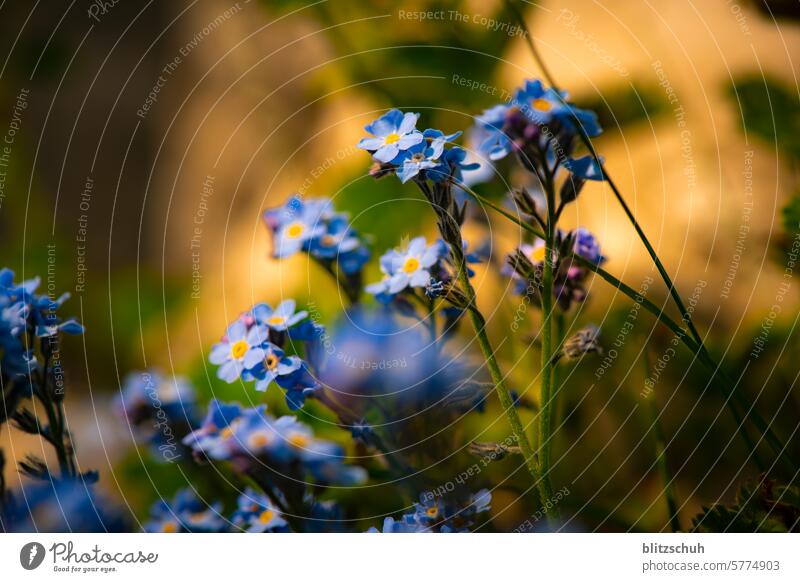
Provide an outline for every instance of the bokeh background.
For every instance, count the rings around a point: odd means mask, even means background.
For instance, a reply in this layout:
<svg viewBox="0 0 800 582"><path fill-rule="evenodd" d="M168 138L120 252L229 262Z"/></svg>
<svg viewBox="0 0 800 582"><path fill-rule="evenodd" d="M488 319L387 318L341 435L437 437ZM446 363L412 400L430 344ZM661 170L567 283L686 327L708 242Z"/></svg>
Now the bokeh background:
<svg viewBox="0 0 800 582"><path fill-rule="evenodd" d="M219 383L204 357L227 323L257 300L313 302L323 321L333 319L344 304L333 283L303 257L274 262L260 213L295 192L333 197L338 208L351 211L356 228L372 236L371 278L378 278L377 256L406 237L435 234L434 219L415 190L367 178L368 157L354 148L365 124L389 107L422 112L422 126L466 130L474 117L528 78L541 75L506 5L496 0L321 2L270 0L120 1L92 17L91 3L80 0L54 7L44 2L7 2L0 6L0 133L6 133L23 96L0 205L0 262L24 278L47 273L48 248L56 259L51 275L57 287L73 294L63 313L79 316L88 332L64 343L70 386L66 406L81 465L99 469L104 493L127 502L140 517L153 499L169 495L190 478L181 470L149 461L111 410L125 373L150 366L190 377L202 395L251 402L261 398L241 385ZM743 390L798 456L798 311L800 288L795 275L781 294L788 249L800 230L800 105L797 81L800 32L798 3L720 0L656 2L545 0L523 5L526 22L552 72L579 105L597 110L606 132L594 142L684 296L704 283L694 316L710 345ZM598 381L601 357L566 369L562 416L554 451L554 483L571 487L563 506L579 529L659 530L667 516L654 460L650 415L640 396L646 378L672 338L646 314L639 315L634 333ZM684 523L705 505L731 499L741 481L758 476L705 372L680 350L654 387ZM495 270L520 237L510 224L490 216L473 226L475 237L492 233L493 265L478 268L479 305L491 315L490 335L501 347L501 364L516 387L534 399L538 354L525 348L525 334L509 332L518 302ZM656 273L607 186L591 183L564 221L589 227L601 239L609 270L636 288ZM600 321L609 346L630 313L630 301L597 279L577 321ZM511 529L528 515L513 479L495 491L496 528ZM39 442L6 427L0 443L14 458L41 447ZM763 354L754 359L749 354L780 293L783 298ZM403 15L419 10L444 11L445 18L421 22ZM666 291L654 281L647 297L665 305ZM458 77L484 83L497 92L460 86ZM279 394L264 396L273 411L285 410ZM321 433L342 441L335 428L318 422ZM5 476L11 485L21 479L11 462ZM482 191L499 199L505 192L496 183ZM525 332L535 333L537 320L531 313ZM375 504L393 510L378 489ZM509 25L492 31L483 18ZM504 438L503 422L494 424L497 440ZM325 413L312 407L308 422ZM486 415L499 415L494 402Z"/></svg>

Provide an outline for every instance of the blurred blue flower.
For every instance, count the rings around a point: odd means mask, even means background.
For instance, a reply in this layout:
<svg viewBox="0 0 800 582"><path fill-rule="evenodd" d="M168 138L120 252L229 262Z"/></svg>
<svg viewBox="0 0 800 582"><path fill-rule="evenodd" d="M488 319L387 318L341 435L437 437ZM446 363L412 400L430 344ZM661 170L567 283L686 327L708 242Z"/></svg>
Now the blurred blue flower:
<svg viewBox="0 0 800 582"><path fill-rule="evenodd" d="M0 532L56 533L121 532L127 530L127 525L120 511L106 500L96 494L92 484L83 480L55 480L45 483L27 484L19 491L10 496L5 505L0 504Z"/></svg>
<svg viewBox="0 0 800 582"><path fill-rule="evenodd" d="M266 223L273 233L273 255L278 258L286 258L301 250L307 249L310 242L315 238L321 236L325 233L325 227L323 221L329 219L333 212L331 200L325 199L312 199L304 201L298 196L292 196L283 207L265 211L263 216Z"/></svg>
<svg viewBox="0 0 800 582"><path fill-rule="evenodd" d="M485 110L482 114L475 117L476 139L479 143L479 152L493 161L501 160L513 151L513 143L503 130L507 116L511 108L508 104L500 104Z"/></svg>
<svg viewBox="0 0 800 582"><path fill-rule="evenodd" d="M416 504L412 513L405 514L398 521L388 516L384 521L382 533L453 533L468 532L475 524L479 515L490 511L491 494L486 488L470 495L462 502L456 497L436 497L429 494L420 496L420 502ZM377 528L371 528L368 532L377 532Z"/></svg>
<svg viewBox="0 0 800 582"><path fill-rule="evenodd" d="M262 303L253 307L252 311L257 323L264 325L276 331L284 331L296 324L308 316L308 311L302 311L296 312L296 302L292 299L285 299L273 310L269 305Z"/></svg>
<svg viewBox="0 0 800 582"><path fill-rule="evenodd" d="M602 264L606 258L602 255L599 243L596 237L587 229L583 227L579 227L573 232L574 238L574 253L597 265Z"/></svg>
<svg viewBox="0 0 800 582"><path fill-rule="evenodd" d="M207 421L195 432L187 436L184 442L193 448L197 454L216 460L228 460L233 462L235 468L245 472L264 466L270 467L272 478L288 478L296 482L311 480L319 484L353 485L363 482L367 476L363 468L344 464L344 452L340 445L314 437L310 428L290 416L275 418L265 413L264 407L242 409L237 405L224 405L214 401L211 405ZM220 413L224 411L228 414L223 419ZM220 424L226 422L224 429Z"/></svg>
<svg viewBox="0 0 800 582"><path fill-rule="evenodd" d="M144 524L144 531L150 533L219 533L229 531L231 525L222 515L222 503L218 502L208 505L201 501L192 489L186 488L178 491L171 502L161 499L151 509L150 513L151 519Z"/></svg>
<svg viewBox="0 0 800 582"><path fill-rule="evenodd" d="M601 156L599 164L592 155L587 155L580 158L570 158L565 161L563 166L576 176L587 180L600 181L606 180L602 167L603 158Z"/></svg>
<svg viewBox="0 0 800 582"><path fill-rule="evenodd" d="M402 152L423 141L423 135L415 127L420 114L410 113L403 113L396 109L392 109L377 120L365 126L365 130L375 137L362 138L357 147L371 152L376 160L383 163L391 162Z"/></svg>
<svg viewBox="0 0 800 582"><path fill-rule="evenodd" d="M115 400L115 412L136 430L137 436L150 441L154 447L175 447L172 441L179 440L194 428L197 420L196 393L186 378L178 377L166 378L156 370L133 372L126 377Z"/></svg>
<svg viewBox="0 0 800 582"><path fill-rule="evenodd" d="M282 517L279 511L266 496L248 487L238 498L238 507L231 520L235 526L250 533L275 532L284 532L288 531L287 523Z"/></svg>

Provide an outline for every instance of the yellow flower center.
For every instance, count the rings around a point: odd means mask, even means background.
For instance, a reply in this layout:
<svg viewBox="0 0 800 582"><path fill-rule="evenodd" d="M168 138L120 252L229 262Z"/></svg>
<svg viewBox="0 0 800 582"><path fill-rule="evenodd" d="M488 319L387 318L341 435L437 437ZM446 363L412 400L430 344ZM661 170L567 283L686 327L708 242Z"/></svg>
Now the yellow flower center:
<svg viewBox="0 0 800 582"><path fill-rule="evenodd" d="M258 433L251 435L248 441L250 448L254 449L258 449L263 447L267 445L271 440L269 436L263 433Z"/></svg>
<svg viewBox="0 0 800 582"><path fill-rule="evenodd" d="M242 359L249 349L249 345L247 341L243 339L237 341L231 345L231 357L235 359Z"/></svg>
<svg viewBox="0 0 800 582"><path fill-rule="evenodd" d="M220 433L220 438L224 439L228 439L232 437L234 432L233 428L230 426L226 426Z"/></svg>
<svg viewBox="0 0 800 582"><path fill-rule="evenodd" d="M200 523L207 517L207 512L203 511L205 512L200 512L194 513L189 516L189 520L190 522L195 524Z"/></svg>
<svg viewBox="0 0 800 582"><path fill-rule="evenodd" d="M292 433L288 438L288 442L293 446L299 448L305 448L309 443L308 437L300 433Z"/></svg>
<svg viewBox="0 0 800 582"><path fill-rule="evenodd" d="M178 528L177 524L173 521L169 521L165 523L164 523L162 527L162 532L165 533L176 533L178 529Z"/></svg>
<svg viewBox="0 0 800 582"><path fill-rule="evenodd" d="M262 524L266 524L270 522L273 518L274 514L271 510L267 509L260 514L258 519Z"/></svg>
<svg viewBox="0 0 800 582"><path fill-rule="evenodd" d="M417 258L413 257L408 257L405 261L402 267L402 271L408 274L415 272L420 267L420 262Z"/></svg>
<svg viewBox="0 0 800 582"><path fill-rule="evenodd" d="M320 241L322 245L327 247L334 246L336 243L336 239L333 235L327 234L321 237Z"/></svg>
<svg viewBox="0 0 800 582"><path fill-rule="evenodd" d="M396 143L400 140L400 136L398 133L394 132L385 137L385 144L390 145Z"/></svg>
<svg viewBox="0 0 800 582"><path fill-rule="evenodd" d="M286 235L290 238L296 238L302 235L306 227L301 223L294 223L287 227L286 231Z"/></svg>
<svg viewBox="0 0 800 582"><path fill-rule="evenodd" d="M533 249L531 256L531 260L535 262L542 262L545 258L546 248L543 244L543 246Z"/></svg>
<svg viewBox="0 0 800 582"><path fill-rule="evenodd" d="M541 98L537 98L532 101L531 105L535 110L543 112L547 112L551 110L552 104L548 100Z"/></svg>
<svg viewBox="0 0 800 582"><path fill-rule="evenodd" d="M268 320L268 324L273 325L280 325L284 323L285 322L285 318L281 316L273 316Z"/></svg>
<svg viewBox="0 0 800 582"><path fill-rule="evenodd" d="M268 354L264 360L264 364L267 369L272 370L278 365L279 361L278 357L273 354Z"/></svg>
<svg viewBox="0 0 800 582"><path fill-rule="evenodd" d="M436 507L431 507L426 510L426 514L430 517L433 518L437 517L438 513L438 508Z"/></svg>

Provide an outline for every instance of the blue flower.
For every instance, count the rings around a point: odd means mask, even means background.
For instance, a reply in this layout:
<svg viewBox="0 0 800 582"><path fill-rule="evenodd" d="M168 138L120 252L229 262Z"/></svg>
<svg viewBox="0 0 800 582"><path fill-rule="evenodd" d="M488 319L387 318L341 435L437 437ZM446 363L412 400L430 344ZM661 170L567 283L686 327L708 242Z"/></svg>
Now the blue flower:
<svg viewBox="0 0 800 582"><path fill-rule="evenodd" d="M583 227L578 227L574 232L574 253L597 265L601 265L606 259L602 254L598 240L589 230Z"/></svg>
<svg viewBox="0 0 800 582"><path fill-rule="evenodd" d="M424 288L429 284L431 277L431 269L447 256L447 245L439 239L429 246L424 236L413 238L404 250L390 250L381 257L381 270L384 274L384 279L380 282L367 286L366 291L375 295L385 294L394 295L408 287L417 288Z"/></svg>
<svg viewBox="0 0 800 582"><path fill-rule="evenodd" d="M257 322L270 328L276 331L285 331L290 327L296 324L308 316L308 311L296 312L296 302L292 299L286 299L279 304L274 310L267 304L259 304L254 307L252 312Z"/></svg>
<svg viewBox="0 0 800 582"><path fill-rule="evenodd" d="M587 155L580 158L570 158L565 161L563 165L574 175L587 180L600 181L605 180L605 176L601 165L603 161L601 156L599 164L592 155Z"/></svg>
<svg viewBox="0 0 800 582"><path fill-rule="evenodd" d="M229 530L229 522L221 516L222 502L215 502L209 506L200 500L192 489L186 488L177 492L171 502L162 499L151 508L151 518L144 526L144 530L149 533L221 533Z"/></svg>
<svg viewBox="0 0 800 582"><path fill-rule="evenodd" d="M545 88L540 80L527 80L523 86L515 94L512 104L534 123L546 125L555 119L569 128L575 129L575 118L589 138L599 135L602 131L598 123L596 114L590 111L577 108L565 102L568 96L566 92L558 92L551 88Z"/></svg>
<svg viewBox="0 0 800 582"><path fill-rule="evenodd" d="M420 502L415 505L414 512L403 515L399 521L390 517L386 518L383 525L383 533L449 533L468 532L475 523L478 514L489 512L491 499L491 494L486 488L476 493L469 495L465 502L460 502L453 498L436 497L429 494L420 496ZM368 532L377 532L376 528L371 528Z"/></svg>
<svg viewBox="0 0 800 582"><path fill-rule="evenodd" d="M291 375L301 368L303 364L301 359L296 356L286 356L283 351L270 343L265 343L260 347L253 350L253 358L260 356L260 360L249 372L256 381L256 390L261 392L266 391L269 386L272 382Z"/></svg>
<svg viewBox="0 0 800 582"><path fill-rule="evenodd" d="M115 402L116 412L137 430L137 435L151 441L155 447L173 444L168 441L176 438L180 439L193 428L196 418L196 394L190 383L182 377L165 378L157 371L150 370L139 372L132 372L125 379Z"/></svg>
<svg viewBox="0 0 800 582"><path fill-rule="evenodd" d="M341 254L349 253L357 248L362 243L354 229L350 226L347 215L341 213L336 215L330 220L326 226L326 231L320 236L312 241L309 248L309 252L316 257L328 260L332 260Z"/></svg>
<svg viewBox="0 0 800 582"><path fill-rule="evenodd" d="M423 141L423 135L415 127L420 114L408 113L404 114L396 109L392 109L377 120L365 126L365 130L375 137L364 138L359 142L358 147L372 152L375 160L384 163L392 162L400 153Z"/></svg>
<svg viewBox="0 0 800 582"><path fill-rule="evenodd" d="M248 330L246 324L241 321L236 321L228 327L226 335L222 341L214 345L209 356L209 361L213 364L221 366L217 372L217 376L228 383L232 383L241 377L248 378L243 376L246 370L250 370L260 363L264 351L260 349L267 340L269 334L264 327L255 325Z"/></svg>
<svg viewBox="0 0 800 582"><path fill-rule="evenodd" d="M500 104L486 110L475 118L476 126L476 139L479 143L479 152L494 162L505 157L513 151L513 144L510 138L504 133L503 129L506 119L511 107L506 104Z"/></svg>
<svg viewBox="0 0 800 582"><path fill-rule="evenodd" d="M54 479L45 484L38 483L24 486L19 492L8 496L4 505L0 506L0 530L9 533L73 533L120 532L127 531L127 525L121 512L102 497L97 495L92 484L82 479L58 480Z"/></svg>
<svg viewBox="0 0 800 582"><path fill-rule="evenodd" d="M273 233L273 253L275 257L286 258L307 247L313 239L326 233L323 221L328 219L332 214L332 205L329 199L313 199L304 201L298 196L292 196L283 207L265 212L263 216L266 223Z"/></svg>
<svg viewBox="0 0 800 582"><path fill-rule="evenodd" d="M230 460L238 470L246 471L266 465L277 475L290 477L300 483L309 478L318 484L335 485L354 485L362 482L367 478L364 468L344 464L344 450L333 442L315 438L310 428L290 416L275 418L265 413L264 407L242 409L237 405L225 405L213 401L209 411L209 416L202 426L184 439L184 443L193 448L197 454L216 460ZM225 418L220 417L223 412L228 413Z"/></svg>
<svg viewBox="0 0 800 582"><path fill-rule="evenodd" d="M30 318L32 328L37 337L50 337L60 332L74 335L83 333L84 329L76 320L72 319L64 321L58 316L57 311L70 296L67 292L56 299L52 299L46 295L36 295L36 291L41 281L39 276L18 284L14 282L14 272L4 267L0 272L0 305L3 320L8 319L5 325L0 323L0 330L6 326L14 330L15 337L21 330L19 317Z"/></svg>
<svg viewBox="0 0 800 582"><path fill-rule="evenodd" d="M288 531L287 523L282 517L279 511L265 495L257 492L251 488L247 488L238 498L238 508L232 517L234 525L250 533L277 532L283 532Z"/></svg>
<svg viewBox="0 0 800 582"><path fill-rule="evenodd" d="M457 183L462 183L463 179L463 172L477 170L480 166L478 162L470 163L466 163L467 153L462 147L455 146L445 151L442 157L440 167L429 172L429 177L434 181L440 181L450 179Z"/></svg>

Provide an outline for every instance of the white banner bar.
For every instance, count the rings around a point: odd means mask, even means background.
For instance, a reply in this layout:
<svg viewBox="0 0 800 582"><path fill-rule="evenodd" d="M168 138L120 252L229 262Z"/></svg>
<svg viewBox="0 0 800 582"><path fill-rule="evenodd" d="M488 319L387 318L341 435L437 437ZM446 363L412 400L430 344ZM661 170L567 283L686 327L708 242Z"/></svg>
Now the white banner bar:
<svg viewBox="0 0 800 582"><path fill-rule="evenodd" d="M697 580L800 581L800 536L793 534L446 534L188 534L5 534L0 536L0 560L4 581L79 579L127 581L186 579L185 575L200 574L199 580L287 579L353 582L362 579L375 579L384 582L418 580L498 581L529 580Z"/></svg>

